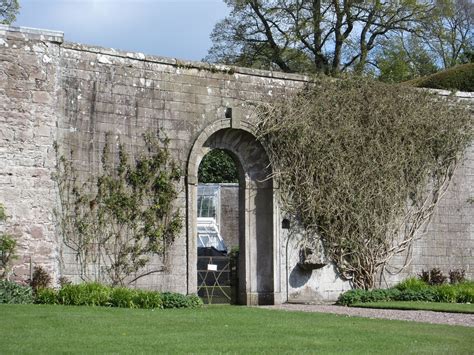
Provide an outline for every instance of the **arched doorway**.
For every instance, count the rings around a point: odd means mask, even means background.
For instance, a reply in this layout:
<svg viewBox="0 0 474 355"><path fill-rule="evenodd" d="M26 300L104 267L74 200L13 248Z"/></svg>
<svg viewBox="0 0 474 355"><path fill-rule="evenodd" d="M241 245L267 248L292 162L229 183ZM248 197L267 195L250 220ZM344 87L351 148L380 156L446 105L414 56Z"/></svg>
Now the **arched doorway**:
<svg viewBox="0 0 474 355"><path fill-rule="evenodd" d="M198 181L197 176L199 164L204 156L212 149L223 149L231 153L235 160L239 170L240 181L239 196L239 248L240 252L239 269L239 304L258 305L280 303L280 294L279 249L277 207L274 201L273 181L271 177L271 169L267 155L260 143L254 138L252 126L241 121L239 129L231 128L230 120L222 120L216 122L201 133L195 142L189 156L187 176L187 263L188 293L195 293L197 289L196 267L197 259L197 229L196 225L197 187Z"/></svg>

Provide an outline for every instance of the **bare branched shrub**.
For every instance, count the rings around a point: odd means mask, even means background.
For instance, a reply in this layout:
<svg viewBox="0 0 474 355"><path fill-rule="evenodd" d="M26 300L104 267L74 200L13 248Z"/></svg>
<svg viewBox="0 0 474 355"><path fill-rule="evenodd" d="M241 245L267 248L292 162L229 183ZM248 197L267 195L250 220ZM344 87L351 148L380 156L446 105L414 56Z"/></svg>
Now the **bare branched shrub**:
<svg viewBox="0 0 474 355"><path fill-rule="evenodd" d="M358 78L343 80L319 79L299 94L263 107L260 111L259 137L267 149L278 179L284 208L295 216L306 229L322 239L328 256L334 261L341 275L356 287L368 289L375 287L376 276L391 257L408 248L417 236L416 232L427 222L436 204L447 187L462 153L473 138L472 119L468 109L462 105L439 99L432 94L399 86L391 86Z"/></svg>

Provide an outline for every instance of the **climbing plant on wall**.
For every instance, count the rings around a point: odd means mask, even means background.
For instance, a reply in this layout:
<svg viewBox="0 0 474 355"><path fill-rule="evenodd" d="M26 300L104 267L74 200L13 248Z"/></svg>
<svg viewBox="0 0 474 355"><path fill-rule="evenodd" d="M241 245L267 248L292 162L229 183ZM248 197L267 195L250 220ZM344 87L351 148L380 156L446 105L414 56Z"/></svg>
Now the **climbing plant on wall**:
<svg viewBox="0 0 474 355"><path fill-rule="evenodd" d="M78 170L71 160L62 155L58 160L57 180L61 202L61 208L57 213L64 243L74 252L79 263L81 277L86 280L97 280L109 282L113 285L126 285L146 275L164 270L147 268L153 255L158 255L166 259L169 247L182 229L182 219L173 204L178 195L177 184L181 175L180 170L170 155L167 139L161 139L154 135L144 135L145 151L131 158L124 144L119 142L116 152L112 149L111 138L107 136L101 159L101 172L87 179Z"/></svg>
<svg viewBox="0 0 474 355"><path fill-rule="evenodd" d="M259 137L267 149L278 179L284 208L296 217L310 235L317 235L322 240L326 253L335 264L343 278L351 281L355 287L370 289L376 285L376 277L394 255L408 249L432 214L434 208L445 191L464 150L473 139L473 122L469 110L461 104L454 105L453 101L442 99L428 92L374 82L359 78L347 80L318 79L301 92L291 97L262 107L260 111Z"/></svg>
<svg viewBox="0 0 474 355"><path fill-rule="evenodd" d="M8 280L12 273L13 261L18 258L15 253L16 249L16 241L13 236L7 233L0 232L0 280L4 279ZM4 223L7 219L7 215L4 207L0 202L0 223Z"/></svg>

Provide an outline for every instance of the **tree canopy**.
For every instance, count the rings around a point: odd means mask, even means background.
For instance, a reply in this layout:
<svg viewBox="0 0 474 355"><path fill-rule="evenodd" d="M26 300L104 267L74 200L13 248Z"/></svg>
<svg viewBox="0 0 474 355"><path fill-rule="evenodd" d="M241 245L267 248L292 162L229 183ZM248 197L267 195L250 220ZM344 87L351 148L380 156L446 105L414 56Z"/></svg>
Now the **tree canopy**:
<svg viewBox="0 0 474 355"><path fill-rule="evenodd" d="M0 24L10 24L15 21L15 20L20 8L18 0L0 0Z"/></svg>
<svg viewBox="0 0 474 355"><path fill-rule="evenodd" d="M342 72L370 73L380 76L382 80L391 82L412 79L471 60L474 46L472 25L474 16L474 5L471 0L390 1L319 0L224 0L231 9L229 16L216 24L211 36L213 44L204 61L291 72L337 74Z"/></svg>
<svg viewBox="0 0 474 355"><path fill-rule="evenodd" d="M408 0L394 1L369 1L281 0L224 0L232 10L228 17L216 24L211 36L213 44L205 60L230 64L247 65L268 69L276 69L287 72L305 71L329 73L336 73L349 70L362 72L367 64L370 52L379 45L381 40L396 32L412 32L433 8L433 3Z"/></svg>
<svg viewBox="0 0 474 355"><path fill-rule="evenodd" d="M201 163L198 170L198 181L201 183L239 183L238 175L238 171L235 163L231 156L224 150L220 149L213 149L207 154L206 154Z"/></svg>

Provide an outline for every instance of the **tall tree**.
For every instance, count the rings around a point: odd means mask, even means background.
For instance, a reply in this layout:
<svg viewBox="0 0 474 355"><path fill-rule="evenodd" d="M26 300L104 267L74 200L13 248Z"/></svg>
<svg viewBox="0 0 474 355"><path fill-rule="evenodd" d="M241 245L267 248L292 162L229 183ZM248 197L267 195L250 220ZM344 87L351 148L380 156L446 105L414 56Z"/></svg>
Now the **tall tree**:
<svg viewBox="0 0 474 355"><path fill-rule="evenodd" d="M224 0L231 9L230 15L216 25L211 35L213 45L205 61L254 66L266 69L278 69L286 72L307 71L334 73L350 70L362 72L367 64L370 52L379 45L381 41L395 31L412 32L431 11L433 7L432 3L409 0L392 1L326 0Z"/></svg>
<svg viewBox="0 0 474 355"><path fill-rule="evenodd" d="M377 51L373 65L377 68L379 80L386 82L401 82L432 74L438 71L439 69L423 42L419 37L411 35L409 36L397 35L383 43L380 50Z"/></svg>
<svg viewBox="0 0 474 355"><path fill-rule="evenodd" d="M0 0L0 24L10 24L15 21L15 20L20 8L18 0Z"/></svg>
<svg viewBox="0 0 474 355"><path fill-rule="evenodd" d="M436 0L436 6L428 21L424 21L419 35L423 40L425 45L433 56L440 62L444 68L449 68L464 61L464 59L472 50L474 46L474 32L473 28L474 22L474 3L470 0Z"/></svg>

